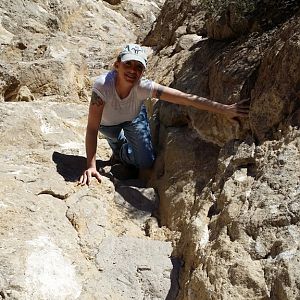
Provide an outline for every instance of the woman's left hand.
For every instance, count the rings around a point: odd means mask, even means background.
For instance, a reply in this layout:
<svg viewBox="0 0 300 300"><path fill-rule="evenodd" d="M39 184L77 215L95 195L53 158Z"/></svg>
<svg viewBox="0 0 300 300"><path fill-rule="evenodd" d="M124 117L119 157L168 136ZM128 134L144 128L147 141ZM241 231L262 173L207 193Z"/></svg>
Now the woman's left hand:
<svg viewBox="0 0 300 300"><path fill-rule="evenodd" d="M226 107L224 110L224 114L229 117L231 118L242 117L247 117L249 113L250 99L245 99L230 105L226 105Z"/></svg>

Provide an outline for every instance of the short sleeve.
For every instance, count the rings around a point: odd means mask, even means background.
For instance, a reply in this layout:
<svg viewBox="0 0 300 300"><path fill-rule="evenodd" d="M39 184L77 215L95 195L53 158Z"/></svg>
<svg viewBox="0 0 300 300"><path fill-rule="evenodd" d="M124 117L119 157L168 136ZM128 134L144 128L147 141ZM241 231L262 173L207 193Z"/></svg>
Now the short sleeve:
<svg viewBox="0 0 300 300"><path fill-rule="evenodd" d="M94 92L105 102L106 102L105 89L105 83L106 75L102 75L97 77L92 88L92 92Z"/></svg>
<svg viewBox="0 0 300 300"><path fill-rule="evenodd" d="M146 79L141 79L137 90L137 94L139 99L144 100L152 96L152 94L154 87L154 82L150 80Z"/></svg>

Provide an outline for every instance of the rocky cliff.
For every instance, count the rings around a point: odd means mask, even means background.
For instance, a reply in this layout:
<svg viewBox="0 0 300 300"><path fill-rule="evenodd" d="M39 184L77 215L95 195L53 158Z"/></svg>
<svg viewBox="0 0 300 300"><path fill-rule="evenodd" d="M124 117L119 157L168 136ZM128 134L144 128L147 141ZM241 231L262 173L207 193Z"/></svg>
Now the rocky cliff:
<svg viewBox="0 0 300 300"><path fill-rule="evenodd" d="M5 299L273 299L298 299L300 287L299 261L300 177L300 25L299 4L296 0L266 1L196 1L190 0L170 1L103 1L89 0L47 1L3 0L0 4L0 85L1 187L0 210L0 298ZM151 54L147 76L159 82L224 103L232 103L245 98L251 99L250 114L246 120L229 120L220 116L164 103L150 103L152 129L158 156L149 186L135 180L122 180L120 173L105 166L110 150L105 140L99 136L98 163L106 172L101 184L94 183L89 187L77 186L76 181L85 165L84 137L91 82L99 73L110 68L121 46L134 40L143 43Z"/></svg>
<svg viewBox="0 0 300 300"><path fill-rule="evenodd" d="M300 164L299 141L300 109L299 80L300 50L299 3L295 1L250 1L231 3L188 1L182 0L174 6L171 0L166 2L152 32L146 36L145 44L153 47L158 44L149 72L157 80L189 92L202 95L223 103L231 103L247 98L251 100L249 120L232 121L208 113L157 102L153 120L160 157L152 183L160 193L160 223L180 233L174 252L183 262L180 277L180 291L177 299L299 299L299 202Z"/></svg>

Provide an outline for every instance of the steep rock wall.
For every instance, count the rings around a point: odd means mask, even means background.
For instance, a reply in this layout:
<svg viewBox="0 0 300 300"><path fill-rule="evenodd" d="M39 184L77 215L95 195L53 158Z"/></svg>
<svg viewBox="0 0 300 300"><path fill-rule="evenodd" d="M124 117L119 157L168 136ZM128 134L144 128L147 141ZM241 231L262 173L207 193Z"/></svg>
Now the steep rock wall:
<svg viewBox="0 0 300 300"><path fill-rule="evenodd" d="M203 16L205 3L198 2L197 10L192 2L182 1L174 7L167 1L158 20L171 19L170 14L176 16L172 25L168 24L168 31L161 33L169 36L162 42L157 33L165 27L158 22L144 42L158 49L148 72L158 80L188 92L205 96L224 103L232 103L245 98L251 98L249 119L238 122L230 121L220 116L167 104L156 104L155 110L156 138L161 155L156 170L151 182L159 192L161 223L178 232L178 242L174 253L183 260L178 299L297 299L299 295L299 179L299 124L299 52L299 3L294 1L267 2L250 0L244 10L238 10L238 4L223 5L213 2L218 9L209 15ZM197 38L188 31L189 25L196 17L201 18L207 31L200 34L209 38ZM182 10L177 8L185 4L189 6ZM192 17L186 12L195 9Z"/></svg>

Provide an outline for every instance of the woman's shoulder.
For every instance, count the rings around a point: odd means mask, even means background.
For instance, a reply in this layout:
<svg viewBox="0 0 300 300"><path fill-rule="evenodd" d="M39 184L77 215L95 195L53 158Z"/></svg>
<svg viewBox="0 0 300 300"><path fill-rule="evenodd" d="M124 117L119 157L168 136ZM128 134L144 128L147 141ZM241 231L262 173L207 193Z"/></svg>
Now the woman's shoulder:
<svg viewBox="0 0 300 300"><path fill-rule="evenodd" d="M139 81L138 86L138 90L142 90L151 91L154 89L155 82L145 77L142 77Z"/></svg>
<svg viewBox="0 0 300 300"><path fill-rule="evenodd" d="M94 82L94 87L98 88L106 86L109 86L114 80L115 76L115 72L114 71L110 71L102 74L97 77L96 78Z"/></svg>
<svg viewBox="0 0 300 300"><path fill-rule="evenodd" d="M136 94L137 98L141 100L145 100L147 98L151 97L153 89L154 89L154 83L153 81L143 77L143 78L140 79L139 82L136 87Z"/></svg>
<svg viewBox="0 0 300 300"><path fill-rule="evenodd" d="M142 77L139 81L138 86L144 88L148 88L148 87L152 88L154 84L155 83L151 80L145 77Z"/></svg>

